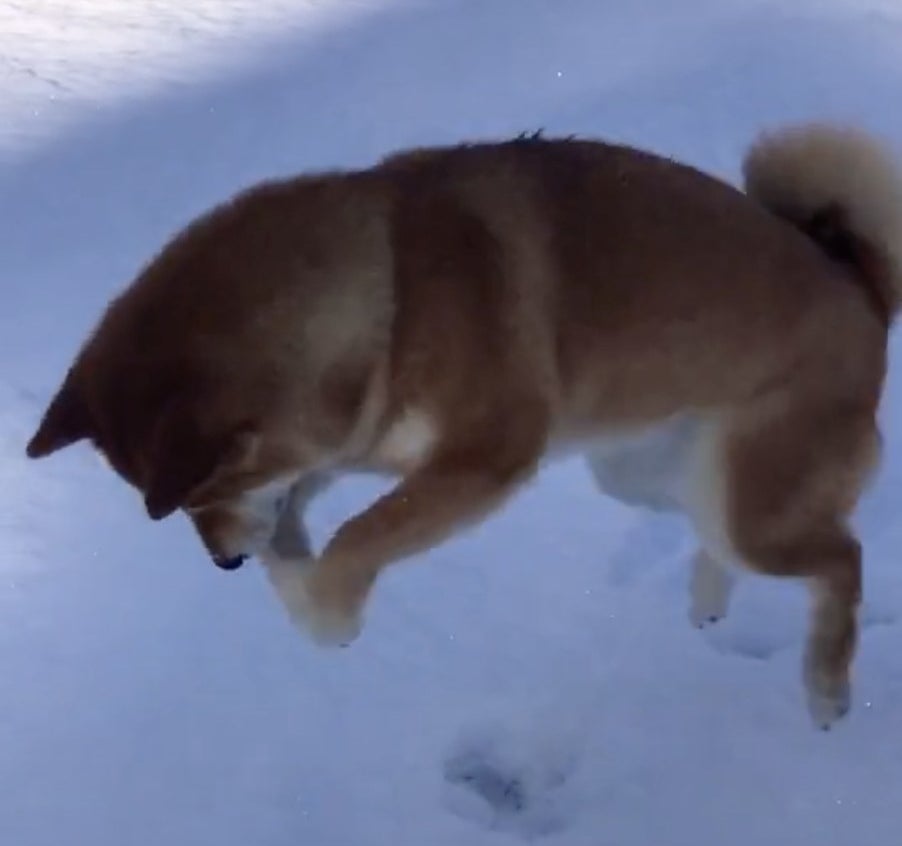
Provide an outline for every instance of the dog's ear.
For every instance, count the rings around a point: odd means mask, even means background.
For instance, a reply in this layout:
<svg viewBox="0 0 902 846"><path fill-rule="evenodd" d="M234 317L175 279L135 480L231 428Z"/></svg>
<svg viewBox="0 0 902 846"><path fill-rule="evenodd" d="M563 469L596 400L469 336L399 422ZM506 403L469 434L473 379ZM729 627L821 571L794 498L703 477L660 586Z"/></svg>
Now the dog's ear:
<svg viewBox="0 0 902 846"><path fill-rule="evenodd" d="M185 504L195 491L225 469L246 465L250 460L257 443L256 433L248 426L237 427L217 436L206 435L199 429L195 418L187 407L175 400L161 418L153 438L153 444L148 460L148 475L144 488L144 502L148 514L153 521L163 519Z"/></svg>
<svg viewBox="0 0 902 846"><path fill-rule="evenodd" d="M68 376L46 409L42 421L26 447L26 453L30 459L41 458L90 436L92 427L90 415L81 395L70 376Z"/></svg>

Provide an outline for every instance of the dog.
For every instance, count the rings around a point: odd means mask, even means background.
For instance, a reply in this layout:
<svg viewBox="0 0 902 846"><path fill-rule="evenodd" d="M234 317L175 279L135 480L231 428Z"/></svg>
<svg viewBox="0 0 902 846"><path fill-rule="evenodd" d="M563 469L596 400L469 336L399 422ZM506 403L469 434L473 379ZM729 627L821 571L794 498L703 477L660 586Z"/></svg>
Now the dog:
<svg viewBox="0 0 902 846"><path fill-rule="evenodd" d="M488 516L531 479L545 460L574 449L585 456L603 491L632 503L684 512L697 534L690 615L697 626L724 616L735 575L744 570L807 582L814 606L802 669L808 708L816 724L827 729L848 711L861 589L861 548L848 520L879 459L881 439L875 417L886 374L888 336L902 296L902 185L894 160L874 138L854 128L814 123L763 132L744 154L743 189L655 153L595 139L531 137L399 151L366 168L308 174L254 185L200 216L175 235L111 304L75 358L26 448L30 458L43 457L86 438L141 496L150 519L187 514L213 561L228 570L257 555L295 620L320 644L347 645L360 634L365 602L383 568L433 547ZM301 519L307 502L335 477L351 472L390 474L398 484L340 527L317 556Z"/></svg>

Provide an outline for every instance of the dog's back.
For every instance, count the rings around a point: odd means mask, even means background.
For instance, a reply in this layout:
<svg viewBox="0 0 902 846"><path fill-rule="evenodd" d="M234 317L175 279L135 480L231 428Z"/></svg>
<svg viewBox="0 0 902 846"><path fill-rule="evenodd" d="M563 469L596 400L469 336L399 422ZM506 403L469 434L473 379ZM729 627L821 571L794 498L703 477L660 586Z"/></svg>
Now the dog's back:
<svg viewBox="0 0 902 846"><path fill-rule="evenodd" d="M870 294L871 265L839 261L817 239L738 190L695 169L632 148L588 141L527 138L505 143L416 151L389 158L382 168L395 182L394 227L402 232L410 220L413 236L398 242L399 254L441 252L452 238L458 238L455 254L482 252L500 269L493 288L472 273L457 285L485 289L478 307L466 315L473 332L524 336L516 354L532 357L531 365L553 382L569 425L624 424L659 418L685 405L710 406L737 401L779 377L789 360L800 359L811 345L819 346L819 369L862 381L862 391L876 391L887 320L896 307L895 289L878 304ZM441 299L440 283L423 276L408 284L432 290L431 297L419 293L425 308ZM471 229L466 238L449 223L448 208L454 208L458 227ZM433 225L441 207L446 225ZM855 361L848 358L847 348L856 349Z"/></svg>

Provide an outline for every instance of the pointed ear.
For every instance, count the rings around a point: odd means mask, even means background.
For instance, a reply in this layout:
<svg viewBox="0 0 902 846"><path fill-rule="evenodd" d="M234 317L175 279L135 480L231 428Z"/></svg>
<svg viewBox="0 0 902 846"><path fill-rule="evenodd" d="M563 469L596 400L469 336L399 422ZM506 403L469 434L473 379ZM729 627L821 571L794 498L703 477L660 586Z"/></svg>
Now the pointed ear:
<svg viewBox="0 0 902 846"><path fill-rule="evenodd" d="M197 489L227 467L236 467L248 462L257 441L256 434L248 427L239 427L226 434L211 438L200 431L190 411L175 402L164 415L157 428L150 457L149 476L145 484L144 499L146 510L152 520L161 520L183 506Z"/></svg>
<svg viewBox="0 0 902 846"><path fill-rule="evenodd" d="M90 416L81 396L68 376L50 403L38 428L26 447L26 453L31 459L41 458L90 436L92 427Z"/></svg>

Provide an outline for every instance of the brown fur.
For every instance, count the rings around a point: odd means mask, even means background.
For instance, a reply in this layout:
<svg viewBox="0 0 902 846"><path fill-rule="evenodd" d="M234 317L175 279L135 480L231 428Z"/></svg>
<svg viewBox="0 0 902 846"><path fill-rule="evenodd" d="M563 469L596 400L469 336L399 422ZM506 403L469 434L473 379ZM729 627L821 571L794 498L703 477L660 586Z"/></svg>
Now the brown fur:
<svg viewBox="0 0 902 846"><path fill-rule="evenodd" d="M695 499L688 505L710 562L731 558L762 573L811 579L817 595L806 671L814 715L826 723L843 711L860 588L860 552L846 521L878 449L875 413L884 378L887 328L898 304L894 257L847 213L844 195L805 211L769 202L771 150L756 147L747 177L760 202L694 169L632 149L590 141L527 139L406 152L363 171L305 176L255 187L199 219L176 237L110 307L73 366L28 448L35 457L89 437L122 476L141 491L153 519L184 508L215 558L256 551L280 562L311 558L305 534L251 514L244 494L270 484L287 488L313 474L369 469L401 475L399 485L343 526L305 572L297 610L318 615L320 627L353 636L367 593L384 566L436 544L483 517L532 476L549 450L644 428L688 412L704 418L707 435L699 441Z"/></svg>

